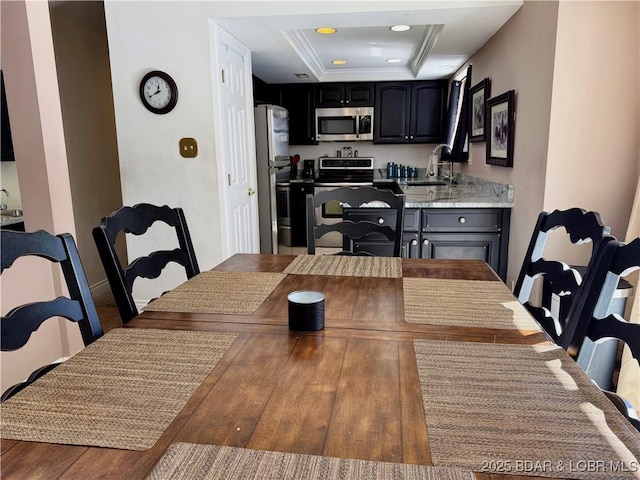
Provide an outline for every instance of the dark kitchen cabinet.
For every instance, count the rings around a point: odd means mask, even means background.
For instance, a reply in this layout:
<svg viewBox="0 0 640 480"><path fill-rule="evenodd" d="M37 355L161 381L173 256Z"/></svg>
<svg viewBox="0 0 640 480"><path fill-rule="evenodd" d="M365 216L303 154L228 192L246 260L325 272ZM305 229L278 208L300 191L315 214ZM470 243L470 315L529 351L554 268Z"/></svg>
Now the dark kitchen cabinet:
<svg viewBox="0 0 640 480"><path fill-rule="evenodd" d="M306 226L306 194L314 194L314 184L312 179L307 181L292 181L290 184L290 213L292 246L301 247L307 247Z"/></svg>
<svg viewBox="0 0 640 480"><path fill-rule="evenodd" d="M421 210L420 247L420 258L455 259L473 259L486 261L504 281L506 274L510 219L510 209L491 209L487 208L467 209L426 208Z"/></svg>
<svg viewBox="0 0 640 480"><path fill-rule="evenodd" d="M271 85L266 83L254 75L252 78L253 82L253 89L254 105L267 104L271 104L280 105L280 91L277 85Z"/></svg>
<svg viewBox="0 0 640 480"><path fill-rule="evenodd" d="M444 136L444 116L446 104L447 84L446 80L434 81L396 82L380 82L376 84L376 92L374 130L374 143L438 143L442 141Z"/></svg>
<svg viewBox="0 0 640 480"><path fill-rule="evenodd" d="M318 143L315 137L316 132L315 123L315 88L314 84L286 84L284 85L279 85L281 101L280 105L287 109L289 113L289 145L314 145Z"/></svg>
<svg viewBox="0 0 640 480"><path fill-rule="evenodd" d="M374 106L375 97L374 96L375 89L373 83L326 83L326 84L316 84L316 101L315 106L319 108L347 107Z"/></svg>
<svg viewBox="0 0 640 480"><path fill-rule="evenodd" d="M421 234L421 258L446 259L474 259L484 261L489 264L495 269L496 261L499 257L500 235L496 233L433 233L433 234Z"/></svg>
<svg viewBox="0 0 640 480"><path fill-rule="evenodd" d="M11 224L10 224L0 227L0 230L4 230L19 231L24 232L25 230L25 226L24 222L19 222Z"/></svg>
<svg viewBox="0 0 640 480"><path fill-rule="evenodd" d="M420 258L420 209L414 208L406 208L404 215L402 257L405 258Z"/></svg>
<svg viewBox="0 0 640 480"><path fill-rule="evenodd" d="M376 256L393 256L394 242L389 240L382 234L375 232L364 236L356 240L351 240L345 234L343 244L343 250L355 253L366 252ZM368 221L377 223L383 225L395 226L397 218L397 210L388 208L344 208L343 219L355 222Z"/></svg>

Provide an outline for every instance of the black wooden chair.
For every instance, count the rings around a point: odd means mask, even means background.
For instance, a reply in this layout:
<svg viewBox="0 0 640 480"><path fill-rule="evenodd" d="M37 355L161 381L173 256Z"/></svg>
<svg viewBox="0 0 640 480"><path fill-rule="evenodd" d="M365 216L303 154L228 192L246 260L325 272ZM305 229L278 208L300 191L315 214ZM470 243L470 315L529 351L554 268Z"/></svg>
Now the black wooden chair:
<svg viewBox="0 0 640 480"><path fill-rule="evenodd" d="M88 345L103 335L103 331L77 249L75 242L70 234L53 235L42 230L32 233L9 231L3 230L0 235L1 249L1 273L12 266L18 258L28 256L37 256L58 264L62 270L69 293L69 297L61 296L53 300L45 300L17 306L3 316L0 330L2 351L15 351L26 345L33 332L37 330L44 321L52 317L62 317L79 325L84 345ZM42 367L33 372L27 380L11 387L2 394L1 401L5 401L59 364L53 363Z"/></svg>
<svg viewBox="0 0 640 480"><path fill-rule="evenodd" d="M561 345L572 357L577 358L586 337L594 342L600 339L612 338L627 344L634 359L640 363L640 324L630 323L616 313L611 314L610 310L619 281L623 277L640 268L640 237L627 244L617 241L609 241L603 248L590 274L581 287L578 296L569 313L564 337ZM612 392L604 391L622 413L626 415L635 427L640 431L640 421L629 402Z"/></svg>
<svg viewBox="0 0 640 480"><path fill-rule="evenodd" d="M514 294L546 331L553 340L559 344L563 333L566 318L571 305L575 300L580 285L584 276L588 275L597 253L602 243L614 239L609 234L611 229L604 224L599 213L575 208L562 211L556 210L551 213L543 212L539 214L521 270L514 289ZM586 268L572 267L561 261L544 259L543 254L549 233L559 228L564 228L572 244L592 243L590 259ZM545 289L545 294L551 297L555 294L560 299L558 312L553 315L548 307L535 305L532 299L536 278L541 278Z"/></svg>
<svg viewBox="0 0 640 480"><path fill-rule="evenodd" d="M93 236L117 306L123 323L127 323L139 313L133 297L133 286L136 279L140 277L151 279L159 277L163 270L169 263L174 262L184 267L187 278L191 278L199 273L199 269L183 210L166 206L157 206L145 203L141 203L131 207L121 207L110 215L102 219L100 225L93 229ZM119 258L116 248L116 240L120 231L126 234L143 235L155 222L162 222L175 229L179 248L155 251L131 261L123 266L123 260Z"/></svg>
<svg viewBox="0 0 640 480"><path fill-rule="evenodd" d="M373 243L384 241L393 243L392 256L397 257L401 256L402 246L402 234L404 214L404 195L396 195L389 191L380 190L373 187L340 187L334 189L322 191L314 195L308 194L306 198L307 240L307 249L309 254L316 254L316 241L331 232L337 232L343 236L343 249L337 255L375 255L365 245L364 239L373 239ZM359 211L366 219L356 221L343 218L336 218L335 222L316 224L316 209L321 209L329 202L335 202L355 218L359 216L353 214ZM389 217L391 225L385 223L384 217L388 216L389 208L396 212ZM367 207L359 208L366 204Z"/></svg>

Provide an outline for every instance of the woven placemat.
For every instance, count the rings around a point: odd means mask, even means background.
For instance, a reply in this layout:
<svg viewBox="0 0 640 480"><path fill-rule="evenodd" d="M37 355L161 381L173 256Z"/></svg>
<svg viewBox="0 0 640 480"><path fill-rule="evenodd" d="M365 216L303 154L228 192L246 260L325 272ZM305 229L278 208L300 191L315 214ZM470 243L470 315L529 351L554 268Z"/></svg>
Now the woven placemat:
<svg viewBox="0 0 640 480"><path fill-rule="evenodd" d="M298 255L283 272L287 274L347 276L399 278L402 276L402 264L400 258L392 257L354 256L332 255Z"/></svg>
<svg viewBox="0 0 640 480"><path fill-rule="evenodd" d="M640 435L562 349L552 345L537 346L472 343L445 341L414 340L414 344L432 458L434 465L458 466L481 472L504 473L561 478L638 478L640 474Z"/></svg>
<svg viewBox="0 0 640 480"><path fill-rule="evenodd" d="M540 327L504 284L498 281L434 279L424 278L403 278L405 321L409 323L449 326L493 328L498 329L514 329L532 331L540 331Z"/></svg>
<svg viewBox="0 0 640 480"><path fill-rule="evenodd" d="M172 479L207 480L221 479L236 480L283 480L287 479L306 480L377 480L471 480L476 478L471 471L455 468L437 467L358 460L299 454L255 450L224 446L178 443L171 445L147 478L151 480Z"/></svg>
<svg viewBox="0 0 640 480"><path fill-rule="evenodd" d="M0 406L1 438L9 439L78 445L100 446L131 450L145 450L152 447L236 338L237 334L221 333L119 328L111 331L7 401Z"/></svg>
<svg viewBox="0 0 640 480"><path fill-rule="evenodd" d="M232 314L249 315L256 311L271 293L286 276L282 273L266 272L231 272L210 271L203 272L148 304L143 310L148 311L162 311L192 313Z"/></svg>

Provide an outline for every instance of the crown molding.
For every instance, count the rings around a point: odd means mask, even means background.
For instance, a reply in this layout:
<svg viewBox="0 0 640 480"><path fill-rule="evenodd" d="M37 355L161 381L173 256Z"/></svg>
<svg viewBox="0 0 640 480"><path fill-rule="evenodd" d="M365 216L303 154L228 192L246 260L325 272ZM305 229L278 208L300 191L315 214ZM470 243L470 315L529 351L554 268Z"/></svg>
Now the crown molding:
<svg viewBox="0 0 640 480"><path fill-rule="evenodd" d="M434 25L428 25L425 31L425 34L418 49L409 63L409 67L415 76L417 76L424 65L432 48L434 47L444 27L443 23Z"/></svg>

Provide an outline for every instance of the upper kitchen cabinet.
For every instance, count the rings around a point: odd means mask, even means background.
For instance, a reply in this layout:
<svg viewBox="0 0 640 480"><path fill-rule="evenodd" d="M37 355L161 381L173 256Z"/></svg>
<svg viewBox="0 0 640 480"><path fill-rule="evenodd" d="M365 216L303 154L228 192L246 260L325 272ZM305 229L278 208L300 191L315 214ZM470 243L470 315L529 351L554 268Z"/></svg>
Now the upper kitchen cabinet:
<svg viewBox="0 0 640 480"><path fill-rule="evenodd" d="M287 109L289 113L289 145L314 145L318 143L315 138L315 88L314 84L286 84L279 85L281 101L280 105Z"/></svg>
<svg viewBox="0 0 640 480"><path fill-rule="evenodd" d="M280 105L280 89L275 85L271 85L266 83L257 77L253 76L253 89L254 103L256 106L260 104L273 104Z"/></svg>
<svg viewBox="0 0 640 480"><path fill-rule="evenodd" d="M374 128L374 143L438 143L442 141L444 134L444 116L446 104L447 80L436 80L434 81L399 82L381 82L376 84L376 94Z"/></svg>
<svg viewBox="0 0 640 480"><path fill-rule="evenodd" d="M315 106L319 108L372 106L374 105L374 83L326 83L316 85L316 102Z"/></svg>

